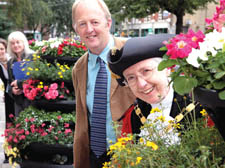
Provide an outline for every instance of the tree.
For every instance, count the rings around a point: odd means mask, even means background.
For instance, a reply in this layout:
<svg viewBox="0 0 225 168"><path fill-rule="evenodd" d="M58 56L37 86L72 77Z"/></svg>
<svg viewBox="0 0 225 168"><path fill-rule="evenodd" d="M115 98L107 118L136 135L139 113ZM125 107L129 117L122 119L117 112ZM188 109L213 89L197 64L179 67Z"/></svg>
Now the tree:
<svg viewBox="0 0 225 168"><path fill-rule="evenodd" d="M52 11L49 7L47 3L41 0L37 1L38 0L31 0L32 4L31 6L31 10L27 11L24 11L26 18L26 23L27 27L35 33L36 30L39 30L42 35L43 36L44 36L50 33L52 25L53 16L53 12Z"/></svg>
<svg viewBox="0 0 225 168"><path fill-rule="evenodd" d="M75 0L44 0L46 1L53 12L53 17L52 22L56 31L56 35L58 36L63 35L68 37L73 30L72 25L72 5L74 1Z"/></svg>
<svg viewBox="0 0 225 168"><path fill-rule="evenodd" d="M132 0L122 0L124 1L118 0L105 0L111 12L114 16L115 18L120 20L121 21L125 19L126 18L142 18L157 12L161 10L166 10L171 13L175 15L177 19L176 24L176 34L178 34L183 31L182 30L183 22L183 18L186 13L191 14L193 14L195 10L197 10L202 7L204 7L207 3L212 2L216 2L216 0L138 0L140 1Z"/></svg>
<svg viewBox="0 0 225 168"><path fill-rule="evenodd" d="M72 26L72 8L73 0L8 0L8 12L9 16L13 21L15 24L17 29L23 29L26 27L34 32L34 34L37 29L43 36L46 34L53 33L53 29L57 36L66 35L70 35L73 29Z"/></svg>
<svg viewBox="0 0 225 168"><path fill-rule="evenodd" d="M7 11L6 9L2 9L1 7L0 12L0 38L2 38L6 39L9 33L10 33L13 26L13 24L11 20L7 17Z"/></svg>
<svg viewBox="0 0 225 168"><path fill-rule="evenodd" d="M24 11L28 12L29 11L31 10L31 1L29 0L9 0L7 1L8 3L8 17L12 20L15 25L15 27L19 29L23 29L25 26L25 18L26 16Z"/></svg>

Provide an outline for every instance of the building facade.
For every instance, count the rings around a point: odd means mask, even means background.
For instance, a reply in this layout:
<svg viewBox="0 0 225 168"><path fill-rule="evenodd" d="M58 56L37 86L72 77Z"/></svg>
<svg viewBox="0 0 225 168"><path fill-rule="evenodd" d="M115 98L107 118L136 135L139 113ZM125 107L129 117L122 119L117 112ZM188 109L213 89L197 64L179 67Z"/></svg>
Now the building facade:
<svg viewBox="0 0 225 168"><path fill-rule="evenodd" d="M127 19L122 23L119 31L121 36L128 36L135 37L139 36L139 37L148 35L149 34L153 34L166 33L175 34L176 30L176 16L166 11L161 11L159 12L144 18L138 19L133 18L131 19ZM183 32L186 33L190 27L195 32L199 30L205 31L206 24L205 21L206 18L212 18L214 13L215 13L217 4L213 3L209 3L206 7L201 8L198 10L193 14L186 14L183 19ZM219 3L219 0L216 1Z"/></svg>

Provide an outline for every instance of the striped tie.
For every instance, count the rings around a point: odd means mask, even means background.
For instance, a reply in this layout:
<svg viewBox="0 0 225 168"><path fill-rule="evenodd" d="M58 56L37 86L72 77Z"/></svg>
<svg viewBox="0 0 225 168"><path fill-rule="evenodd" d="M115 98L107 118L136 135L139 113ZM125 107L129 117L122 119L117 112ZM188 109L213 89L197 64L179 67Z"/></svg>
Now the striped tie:
<svg viewBox="0 0 225 168"><path fill-rule="evenodd" d="M94 96L94 100L91 123L90 132L91 149L96 155L98 157L103 154L106 150L106 123L107 103L107 73L105 65L102 59L98 58L97 61L100 62L100 69L97 75L95 86Z"/></svg>

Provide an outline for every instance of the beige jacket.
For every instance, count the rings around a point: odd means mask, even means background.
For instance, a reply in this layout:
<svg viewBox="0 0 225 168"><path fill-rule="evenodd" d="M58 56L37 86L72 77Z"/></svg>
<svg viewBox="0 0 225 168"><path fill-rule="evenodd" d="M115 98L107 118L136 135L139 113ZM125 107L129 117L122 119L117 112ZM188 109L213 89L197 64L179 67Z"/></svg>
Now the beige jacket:
<svg viewBox="0 0 225 168"><path fill-rule="evenodd" d="M72 72L72 76L75 93L76 101L76 123L74 141L74 168L90 168L89 153L90 152L89 145L89 132L88 115L86 103L86 93L87 87L86 89L87 73L88 71L87 66L88 58L88 54L86 53L77 61L73 68ZM124 113L133 102L134 102L135 98L134 96L128 87L122 87L118 84L116 80L112 78L111 81L111 91L110 95L111 105L110 104L112 119L113 121L117 121ZM114 38L116 47L121 48L125 44L126 40L118 38Z"/></svg>

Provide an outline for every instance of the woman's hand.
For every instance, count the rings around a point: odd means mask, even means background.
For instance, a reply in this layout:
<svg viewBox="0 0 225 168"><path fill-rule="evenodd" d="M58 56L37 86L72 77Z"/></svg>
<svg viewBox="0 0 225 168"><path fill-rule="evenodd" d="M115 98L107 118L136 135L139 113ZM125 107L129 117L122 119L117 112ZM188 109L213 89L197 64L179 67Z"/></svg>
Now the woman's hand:
<svg viewBox="0 0 225 168"><path fill-rule="evenodd" d="M19 95L23 93L23 90L18 88L17 81L18 80L14 80L11 84L13 94L15 95Z"/></svg>

